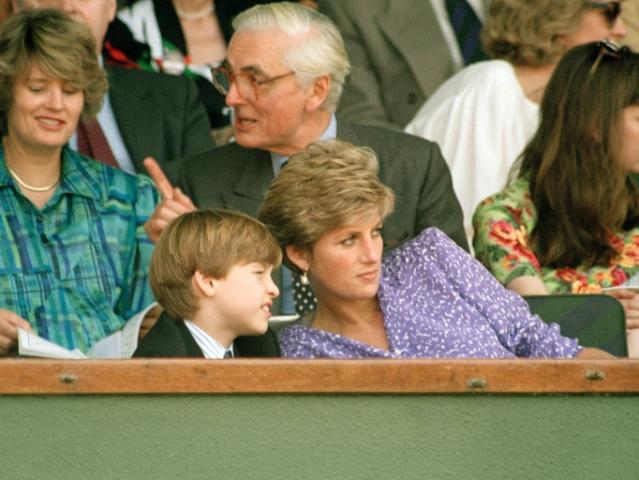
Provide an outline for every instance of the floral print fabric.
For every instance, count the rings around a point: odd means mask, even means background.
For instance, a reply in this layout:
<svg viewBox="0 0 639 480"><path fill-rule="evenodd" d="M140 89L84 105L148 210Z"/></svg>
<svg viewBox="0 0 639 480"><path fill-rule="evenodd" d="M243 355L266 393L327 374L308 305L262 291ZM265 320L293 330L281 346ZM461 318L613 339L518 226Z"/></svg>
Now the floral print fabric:
<svg viewBox="0 0 639 480"><path fill-rule="evenodd" d="M529 182L526 178L519 178L502 191L484 200L478 207L473 218L475 233L473 244L476 256L491 272L499 281L506 285L515 278L522 276L539 276L550 293L599 293L604 288L623 284L639 271L639 227L629 231L615 232L611 237L611 244L620 255L610 265L590 267L564 268L548 268L540 264L536 256L528 245L529 235L536 223L536 211L530 195Z"/></svg>

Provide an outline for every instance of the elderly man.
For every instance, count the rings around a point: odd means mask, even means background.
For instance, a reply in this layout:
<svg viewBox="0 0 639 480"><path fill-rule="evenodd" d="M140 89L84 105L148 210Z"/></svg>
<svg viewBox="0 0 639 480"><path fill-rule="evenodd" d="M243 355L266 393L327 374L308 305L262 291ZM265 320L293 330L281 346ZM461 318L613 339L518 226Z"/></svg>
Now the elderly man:
<svg viewBox="0 0 639 480"><path fill-rule="evenodd" d="M337 119L333 116L349 66L342 38L333 23L322 14L297 4L277 3L254 7L239 15L234 22L235 32L228 48L226 62L213 74L218 86L227 95L226 101L234 110L236 143L188 159L182 164L179 183L183 190L171 187L151 159L146 165L165 197L147 225L147 231L153 240L170 220L194 207L189 198L199 207L224 207L237 209L255 216L268 186L287 158L317 140L336 138L373 149L379 158L381 180L395 191L397 198L396 210L386 221L383 231L385 246L391 248L414 236L426 227L437 226L467 250L460 207L452 188L450 174L437 145L416 137L379 128L350 124ZM286 309L287 291L285 278L283 293L284 310L274 305L274 312L290 312L290 305Z"/></svg>
<svg viewBox="0 0 639 480"><path fill-rule="evenodd" d="M115 164L129 173L144 172L143 161L148 155L156 158L170 178L176 179L179 159L208 150L214 147L205 110L199 99L196 85L191 79L105 65L108 74L109 90L96 122L84 123L78 128L78 136L71 139L71 145L85 154L109 164ZM116 12L116 0L12 0L14 9L54 7L65 11L75 19L86 24L92 32L100 55L106 31Z"/></svg>

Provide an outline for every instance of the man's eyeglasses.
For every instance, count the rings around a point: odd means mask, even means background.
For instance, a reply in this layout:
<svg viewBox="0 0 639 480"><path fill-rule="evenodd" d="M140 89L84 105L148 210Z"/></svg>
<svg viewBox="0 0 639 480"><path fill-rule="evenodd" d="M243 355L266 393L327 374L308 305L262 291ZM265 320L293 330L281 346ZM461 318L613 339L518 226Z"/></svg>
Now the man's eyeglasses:
<svg viewBox="0 0 639 480"><path fill-rule="evenodd" d="M212 78L213 84L218 91L223 95L227 95L233 82L235 82L239 93L246 101L253 101L257 99L258 87L295 74L295 72L291 71L269 78L259 80L253 73L243 72L236 74L231 72L227 65L220 66L211 68Z"/></svg>
<svg viewBox="0 0 639 480"><path fill-rule="evenodd" d="M605 17L608 24L609 28L613 28L614 24L621 13L621 3L617 1L602 2L590 1L589 4L589 8L594 9L602 9Z"/></svg>
<svg viewBox="0 0 639 480"><path fill-rule="evenodd" d="M629 47L620 45L608 39L605 39L598 42L597 44L600 50L589 72L592 77L595 73L604 56L608 56L617 59L622 58L626 52L630 51Z"/></svg>

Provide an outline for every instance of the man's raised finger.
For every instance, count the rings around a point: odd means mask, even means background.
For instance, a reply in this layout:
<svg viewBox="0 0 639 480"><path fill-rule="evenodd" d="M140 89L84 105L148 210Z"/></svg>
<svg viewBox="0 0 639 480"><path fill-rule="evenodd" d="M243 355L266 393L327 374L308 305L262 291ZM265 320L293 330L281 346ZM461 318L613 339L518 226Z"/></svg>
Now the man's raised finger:
<svg viewBox="0 0 639 480"><path fill-rule="evenodd" d="M173 198L174 188L160 167L153 157L146 157L143 163L149 175L155 183L163 199L169 199Z"/></svg>

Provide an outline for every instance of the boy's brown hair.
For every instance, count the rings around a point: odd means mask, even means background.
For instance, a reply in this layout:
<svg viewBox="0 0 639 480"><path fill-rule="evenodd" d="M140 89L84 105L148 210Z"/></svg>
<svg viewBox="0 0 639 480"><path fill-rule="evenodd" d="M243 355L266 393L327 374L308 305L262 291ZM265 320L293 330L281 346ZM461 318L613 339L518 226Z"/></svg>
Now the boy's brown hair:
<svg viewBox="0 0 639 480"><path fill-rule="evenodd" d="M177 319L192 318L198 307L198 303L193 291L191 280L196 271L219 279L224 278L233 266L256 262L277 267L281 261L281 250L276 240L264 225L255 219L239 212L220 210L200 210L180 216L170 223L160 236L153 253L150 268L150 282L155 298L171 317Z"/></svg>

